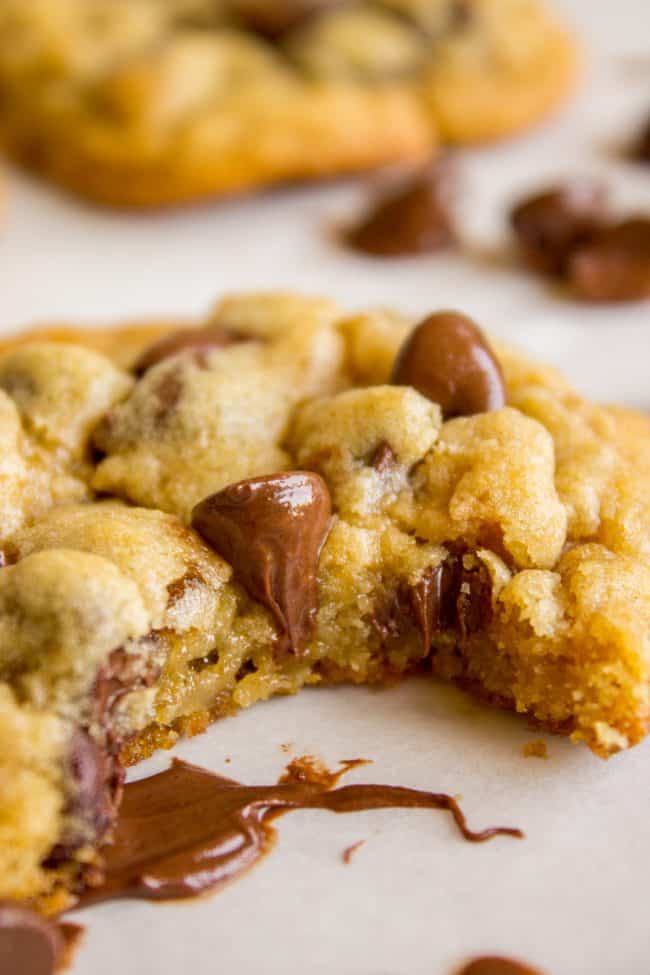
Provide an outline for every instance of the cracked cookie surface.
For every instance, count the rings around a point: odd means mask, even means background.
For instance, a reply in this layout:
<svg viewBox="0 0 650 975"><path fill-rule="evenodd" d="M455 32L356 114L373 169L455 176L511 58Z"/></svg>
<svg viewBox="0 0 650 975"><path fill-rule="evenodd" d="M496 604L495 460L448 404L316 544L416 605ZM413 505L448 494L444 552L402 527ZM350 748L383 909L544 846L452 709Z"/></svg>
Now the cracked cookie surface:
<svg viewBox="0 0 650 975"><path fill-rule="evenodd" d="M289 180L330 176L398 161L420 161L430 156L439 141L474 141L509 134L536 120L564 97L574 78L576 56L573 42L539 0L365 0L359 4L312 0L191 0L29 0L5 0L0 11L0 135L11 154L63 185L105 203L146 207L191 200Z"/></svg>
<svg viewBox="0 0 650 975"><path fill-rule="evenodd" d="M56 330L7 341L0 356L3 451L0 595L0 738L8 743L0 753L0 836L0 891L3 896L45 896L47 906L88 879L97 848L108 834L120 798L122 766L259 700L311 684L390 682L413 671L433 673L583 742L603 757L636 743L647 733L650 638L650 425L640 414L597 406L583 399L558 373L486 338L463 316L444 311L417 323L391 311L347 314L328 300L286 294L227 297L199 326L153 325L108 331ZM42 795L43 816L36 823L29 815L28 795ZM427 350L427 370L413 349Z"/></svg>

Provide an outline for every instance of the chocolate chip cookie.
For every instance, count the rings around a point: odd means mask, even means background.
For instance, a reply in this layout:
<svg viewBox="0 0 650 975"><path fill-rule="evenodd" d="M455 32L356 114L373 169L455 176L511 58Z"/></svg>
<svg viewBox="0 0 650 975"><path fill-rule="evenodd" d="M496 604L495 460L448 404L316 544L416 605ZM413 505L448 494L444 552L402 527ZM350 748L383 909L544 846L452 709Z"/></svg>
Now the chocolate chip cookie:
<svg viewBox="0 0 650 975"><path fill-rule="evenodd" d="M4 0L0 8L0 136L11 155L71 189L107 204L147 207L181 202L289 180L323 177L394 162L423 160L433 153L439 139L465 142L505 135L536 120L565 96L574 76L576 58L573 41L546 11L542 0L365 0L359 3L320 0L82 0Z"/></svg>
<svg viewBox="0 0 650 975"><path fill-rule="evenodd" d="M95 854L111 831L120 802L124 766L257 701L313 684L390 682L413 672L434 674L586 744L603 758L640 741L648 731L650 648L650 423L638 414L596 406L580 397L560 375L487 338L476 324L455 311L432 312L417 323L392 312L347 314L328 300L289 294L253 294L224 299L207 322L189 327L156 325L99 332L54 330L6 341L0 352L0 421L3 431L0 597L0 898L35 899L53 910L80 886L92 885Z"/></svg>

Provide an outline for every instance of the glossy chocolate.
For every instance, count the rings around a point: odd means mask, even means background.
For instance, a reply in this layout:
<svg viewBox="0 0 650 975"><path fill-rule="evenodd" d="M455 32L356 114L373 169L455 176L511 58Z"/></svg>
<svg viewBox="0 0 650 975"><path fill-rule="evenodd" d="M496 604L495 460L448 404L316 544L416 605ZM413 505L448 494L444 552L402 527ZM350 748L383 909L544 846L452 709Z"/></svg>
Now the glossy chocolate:
<svg viewBox="0 0 650 975"><path fill-rule="evenodd" d="M498 409L504 406L506 401L505 385L500 366L480 329L467 316L451 311L443 311L431 315L415 328L402 347L397 357L391 378L392 384L412 386L423 395L440 405L445 419L457 416L465 416Z"/></svg>
<svg viewBox="0 0 650 975"><path fill-rule="evenodd" d="M332 788L343 773L359 761L344 763L340 772L323 774L322 766L296 759L278 784L269 786L246 786L175 759L167 771L127 785L113 844L105 850L104 882L82 895L81 906L116 898L172 899L192 897L219 888L251 867L270 849L276 836L271 823L283 814L300 809L322 809L337 813L389 808L422 808L448 810L464 838L471 842L483 842L497 835L522 836L520 830L498 827L476 832L469 829L459 803L450 795L384 785L354 785Z"/></svg>
<svg viewBox="0 0 650 975"><path fill-rule="evenodd" d="M611 226L602 232L593 242L575 250L571 257L568 273L569 281L578 296L588 301L629 301L650 298L650 218L636 217Z"/></svg>
<svg viewBox="0 0 650 975"><path fill-rule="evenodd" d="M607 217L607 193L601 185L587 181L575 181L524 200L516 205L511 214L511 221L526 263L536 270L552 274L564 274L574 248L589 241L603 225Z"/></svg>
<svg viewBox="0 0 650 975"><path fill-rule="evenodd" d="M540 971L518 961L499 956L484 956L474 959L461 969L458 975L544 975Z"/></svg>
<svg viewBox="0 0 650 975"><path fill-rule="evenodd" d="M144 374L148 369L169 357L190 349L198 354L204 353L250 339L218 325L183 328L166 335L146 348L140 355L133 367L133 371L138 375Z"/></svg>
<svg viewBox="0 0 650 975"><path fill-rule="evenodd" d="M303 653L314 628L318 604L317 574L320 552L329 531L331 514L331 503L328 488L320 476L314 473L297 471L276 474L243 481L229 486L199 503L192 512L192 524L214 550L232 566L235 579L243 586L251 597L265 606L271 613L278 629L276 648L278 652Z"/></svg>
<svg viewBox="0 0 650 975"><path fill-rule="evenodd" d="M0 901L0 974L5 975L53 975L62 956L64 941L56 924L37 914L25 906L11 901Z"/></svg>
<svg viewBox="0 0 650 975"><path fill-rule="evenodd" d="M492 585L488 569L478 560L468 568L465 564L465 552L452 550L441 564L427 570L416 584L400 586L391 604L376 607L373 624L383 640L400 639L409 625L414 625L421 636L423 657L428 656L434 636L454 628L462 640L486 627L492 618Z"/></svg>
<svg viewBox="0 0 650 975"><path fill-rule="evenodd" d="M452 246L457 241L450 210L450 202L453 195L453 174L448 165L440 165L431 172L378 200L358 225L348 232L347 241L354 249L376 256L403 256L435 251Z"/></svg>

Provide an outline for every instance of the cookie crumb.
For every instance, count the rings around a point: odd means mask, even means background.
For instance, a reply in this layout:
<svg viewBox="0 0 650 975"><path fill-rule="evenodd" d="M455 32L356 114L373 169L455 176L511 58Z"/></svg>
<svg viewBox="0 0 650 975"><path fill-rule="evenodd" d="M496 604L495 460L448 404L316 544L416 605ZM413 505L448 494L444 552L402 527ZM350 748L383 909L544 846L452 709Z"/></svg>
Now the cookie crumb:
<svg viewBox="0 0 650 975"><path fill-rule="evenodd" d="M546 743L542 740L534 740L536 741L529 742L524 745L522 750L524 757L528 758L533 757L547 760L549 756L548 755Z"/></svg>
<svg viewBox="0 0 650 975"><path fill-rule="evenodd" d="M281 750L285 753L290 753L288 752L292 751L294 746L292 742L288 742L286 743L282 743L280 746Z"/></svg>
<svg viewBox="0 0 650 975"><path fill-rule="evenodd" d="M342 860L344 864L349 865L355 853L365 844L366 840L360 840L346 848L342 853Z"/></svg>

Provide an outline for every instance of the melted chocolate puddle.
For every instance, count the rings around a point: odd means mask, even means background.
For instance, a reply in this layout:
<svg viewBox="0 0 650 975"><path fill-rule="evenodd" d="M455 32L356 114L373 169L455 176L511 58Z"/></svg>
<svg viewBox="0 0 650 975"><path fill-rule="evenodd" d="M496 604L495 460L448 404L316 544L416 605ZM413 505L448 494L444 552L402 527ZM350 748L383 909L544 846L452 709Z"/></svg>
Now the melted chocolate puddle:
<svg viewBox="0 0 650 975"><path fill-rule="evenodd" d="M166 771L127 785L112 845L105 850L102 885L88 889L81 895L79 907L116 898L172 899L192 897L219 888L253 866L272 846L276 835L271 822L294 809L321 809L339 813L388 808L421 808L448 810L464 838L471 842L483 842L497 835L522 836L520 829L498 827L472 832L457 801L450 795L387 785L350 785L334 789L339 777L364 760L343 762L341 770L333 774L311 759L295 759L277 785L249 787L176 759Z"/></svg>

